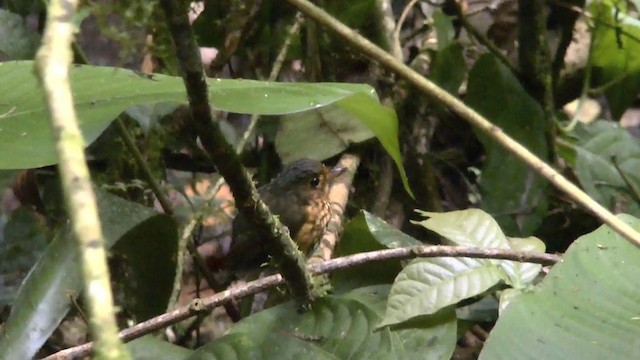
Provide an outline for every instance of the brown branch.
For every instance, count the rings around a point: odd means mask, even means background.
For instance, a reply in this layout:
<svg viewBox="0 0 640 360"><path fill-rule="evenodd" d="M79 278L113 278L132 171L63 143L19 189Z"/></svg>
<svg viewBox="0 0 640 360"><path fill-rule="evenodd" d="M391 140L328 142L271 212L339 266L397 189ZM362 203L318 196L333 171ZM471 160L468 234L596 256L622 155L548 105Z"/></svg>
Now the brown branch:
<svg viewBox="0 0 640 360"><path fill-rule="evenodd" d="M176 48L176 54L182 70L192 116L201 144L232 190L238 210L272 246L275 250L273 256L287 280L294 296L300 303L312 301L314 296L310 274L306 271L304 259L296 245L291 239L288 231L276 217L272 216L268 208L260 199L254 184L248 176L233 148L227 141L222 132L218 123L213 119L211 106L208 101L208 89L198 48L187 17L186 3L169 0L161 0L160 4L166 16L169 30Z"/></svg>
<svg viewBox="0 0 640 360"><path fill-rule="evenodd" d="M416 258L455 257L461 257L487 259L498 259L534 263L545 265L553 265L561 260L560 255L534 252L524 252L505 249L488 248L488 249L452 246L417 246L413 247L390 249L361 253L314 264L308 266L309 271L317 275L329 273L338 270L377 261L392 260L404 260ZM158 330L219 306L224 303L264 291L272 287L282 284L284 280L280 274L276 274L250 282L244 286L227 290L207 298L193 300L191 304L135 325L120 332L119 336L123 341L127 342L152 332ZM65 359L75 359L88 355L94 343L85 344L60 351L45 358L42 360Z"/></svg>

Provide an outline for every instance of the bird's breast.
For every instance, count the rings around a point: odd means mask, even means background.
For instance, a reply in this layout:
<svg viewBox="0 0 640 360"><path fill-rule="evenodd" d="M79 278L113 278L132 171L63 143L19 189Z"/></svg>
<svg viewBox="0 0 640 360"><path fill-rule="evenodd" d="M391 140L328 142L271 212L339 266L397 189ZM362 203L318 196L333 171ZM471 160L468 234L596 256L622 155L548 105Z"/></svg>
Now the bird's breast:
<svg viewBox="0 0 640 360"><path fill-rule="evenodd" d="M306 220L297 233L294 240L298 245L300 249L304 254L308 255L309 251L313 249L314 245L321 239L330 221L331 215L331 208L329 203L324 200L318 199L310 202L305 208L306 216Z"/></svg>

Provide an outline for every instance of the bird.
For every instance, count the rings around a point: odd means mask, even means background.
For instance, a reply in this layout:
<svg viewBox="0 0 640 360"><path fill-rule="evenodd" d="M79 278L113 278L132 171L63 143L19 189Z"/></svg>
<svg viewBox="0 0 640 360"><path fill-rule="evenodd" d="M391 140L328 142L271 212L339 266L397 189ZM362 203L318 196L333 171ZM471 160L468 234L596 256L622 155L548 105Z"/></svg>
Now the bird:
<svg viewBox="0 0 640 360"><path fill-rule="evenodd" d="M346 170L342 167L329 168L319 161L303 158L288 165L274 178L267 184L259 188L258 192L261 198L273 214L278 216L281 223L289 229L291 237L298 246L299 250L306 256L311 252L322 237L331 219L332 211L329 200L329 189L334 180ZM225 262L230 270L244 270L258 267L268 261L270 250L269 244L253 229L242 214L238 214L234 219L232 225L232 241Z"/></svg>

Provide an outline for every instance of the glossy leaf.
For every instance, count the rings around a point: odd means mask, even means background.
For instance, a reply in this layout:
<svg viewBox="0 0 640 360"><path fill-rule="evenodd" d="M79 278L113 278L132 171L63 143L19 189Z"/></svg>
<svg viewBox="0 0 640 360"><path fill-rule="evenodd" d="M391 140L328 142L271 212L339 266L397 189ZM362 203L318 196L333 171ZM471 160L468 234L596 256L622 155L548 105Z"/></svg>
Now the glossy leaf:
<svg viewBox="0 0 640 360"><path fill-rule="evenodd" d="M506 237L494 219L481 209L467 209L463 210L440 213L417 211L422 215L430 218L419 222L413 222L437 233L456 245L483 248L494 248L511 249L521 251L530 251L545 252L545 244L536 237L520 238L510 238ZM505 281L510 285L517 288L522 288L528 285L537 275L542 267L538 264L526 263L504 260L493 259L488 261L501 267L505 272Z"/></svg>
<svg viewBox="0 0 640 360"><path fill-rule="evenodd" d="M443 213L416 211L423 216L428 217L428 219L418 222L412 222L437 233L456 245L485 248L510 248L506 237L495 220L488 214L482 210L478 209L468 209Z"/></svg>
<svg viewBox="0 0 640 360"><path fill-rule="evenodd" d="M456 304L460 301L480 294L497 284L505 275L499 267L486 260L482 260L466 258L430 258L428 259L416 259L404 268L395 280L390 294L384 319L379 326L381 327L400 324L421 316L433 314L448 306Z"/></svg>
<svg viewBox="0 0 640 360"><path fill-rule="evenodd" d="M86 143L91 143L111 122L117 115L134 105L154 104L160 102L187 103L183 82L181 78L155 74L145 75L122 69L92 66L74 66L70 73L77 113ZM51 131L48 122L48 114L41 88L33 72L33 61L0 63L0 93L4 94L0 109L0 163L0 169L29 168L52 164L56 162ZM345 100L354 94L361 93L369 100L368 105L382 106L369 96L375 92L369 85L329 83L316 84L259 82L251 80L209 79L211 104L214 108L230 112L275 115L311 110L343 100L346 106L359 106L364 103L362 99Z"/></svg>
<svg viewBox="0 0 640 360"><path fill-rule="evenodd" d="M502 260L500 264L504 270L508 277L504 280L507 284L517 289L522 289L530 285L540 272L543 266L539 264ZM546 249L545 243L536 237L531 237L525 238L508 238L509 242L510 248L517 251L528 251L544 253Z"/></svg>
<svg viewBox="0 0 640 360"><path fill-rule="evenodd" d="M479 359L501 360L506 359L571 359L596 360L613 358L620 359L636 359L640 353L640 343L637 339L640 329L638 314L640 307L640 250L605 225L595 231L580 238L566 251L562 261L554 266L538 288L531 292L517 296L504 311L492 331ZM618 215L621 219L636 229L640 229L640 220L627 215Z"/></svg>
<svg viewBox="0 0 640 360"><path fill-rule="evenodd" d="M69 295L78 296L82 289L78 255L68 225L58 234L32 269L20 288L10 315L3 327L0 339L0 359L27 359L33 356L55 329L66 314L70 305ZM141 223L148 221L173 222L168 216L159 214L148 208L124 200L102 191L97 191L98 205L107 247L111 246L126 234ZM161 238L156 241L167 241ZM164 236L171 236L170 232Z"/></svg>
<svg viewBox="0 0 640 360"><path fill-rule="evenodd" d="M547 183L531 169L512 154L482 132L477 131L477 136L484 146L487 158L482 167L480 180L482 200L481 207L494 216L506 233L518 236L529 236L539 227L548 205L546 191ZM476 63L469 75L467 95L465 99L469 105L543 160L548 159L549 151L545 133L548 122L541 107L525 90L511 71L490 55L484 55Z"/></svg>
<svg viewBox="0 0 640 360"><path fill-rule="evenodd" d="M393 160L399 172L401 180L405 189L409 195L413 196L409 186L407 177L403 166L400 152L398 122L395 112L391 109L381 105L377 101L361 92L339 101L336 103L348 113L362 121L372 131L383 147Z"/></svg>
<svg viewBox="0 0 640 360"><path fill-rule="evenodd" d="M391 248L421 245L422 243L401 232L370 213L363 210L347 224L336 250L336 257L344 256L357 253ZM397 260L388 260L379 262L364 264L340 270L332 274L332 284L336 293L340 293L360 287L377 284L391 284L401 269L401 262Z"/></svg>

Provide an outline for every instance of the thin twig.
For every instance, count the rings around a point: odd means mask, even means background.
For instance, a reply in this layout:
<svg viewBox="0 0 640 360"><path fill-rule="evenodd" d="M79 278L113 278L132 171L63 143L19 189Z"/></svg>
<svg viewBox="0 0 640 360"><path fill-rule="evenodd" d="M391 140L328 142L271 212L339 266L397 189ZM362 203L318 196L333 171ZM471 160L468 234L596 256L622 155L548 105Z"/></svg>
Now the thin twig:
<svg viewBox="0 0 640 360"><path fill-rule="evenodd" d="M467 16L462 9L458 1L452 1L456 6L456 12L457 16L460 21L463 28L479 42L488 49L490 53L491 53L516 76L520 75L518 69L509 59L499 47L485 35L481 33L471 24L467 18Z"/></svg>
<svg viewBox="0 0 640 360"><path fill-rule="evenodd" d="M398 19L394 29L393 34L394 44L400 45L400 34L404 23L410 11L415 5L419 0L411 0L405 7L401 13L400 17ZM393 56L402 60L402 53L400 53L400 57L398 57L398 54L392 52ZM392 49L394 48L390 48L390 50Z"/></svg>
<svg viewBox="0 0 640 360"><path fill-rule="evenodd" d="M152 191L158 200L159 204L167 215L173 215L173 209L168 199L153 175L148 163L145 159L135 143L135 141L122 120L120 116L115 119L115 124L120 136L133 158L135 162L140 169L143 177L144 177Z"/></svg>
<svg viewBox="0 0 640 360"><path fill-rule="evenodd" d="M461 117L486 134L561 190L568 194L573 200L587 209L636 246L640 246L640 234L613 214L568 180L552 167L544 162L481 115L467 106L459 99L439 87L377 46L324 11L306 0L287 0L306 15L313 18L331 30L340 35L350 44L391 70L398 74L419 90L450 109Z"/></svg>
<svg viewBox="0 0 640 360"><path fill-rule="evenodd" d="M375 251L357 254L330 260L308 266L308 270L317 275L324 274L343 269L372 262L388 260L404 260L416 258L455 257L461 257L487 259L498 259L549 265L553 265L561 260L560 256L552 254L533 252L523 252L505 249L487 249L452 246L415 246L417 247L399 248ZM210 310L224 303L261 292L285 282L279 273L250 282L243 286L225 291L203 299L195 299L191 304L135 325L120 332L119 337L126 342L184 320L201 312ZM43 360L64 359L75 359L87 355L94 343L87 343L82 345L62 350L43 359Z"/></svg>

